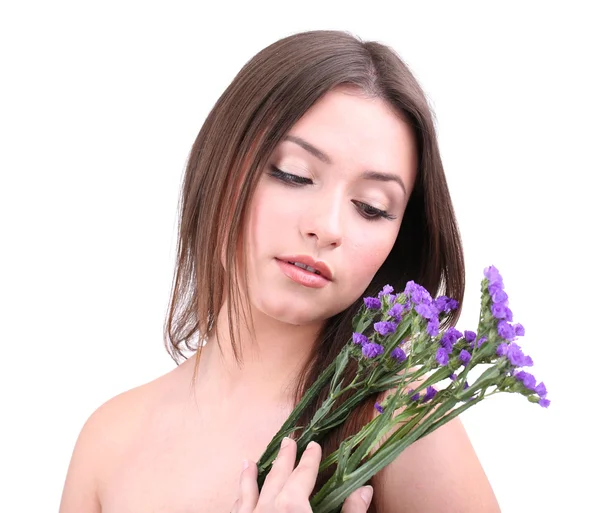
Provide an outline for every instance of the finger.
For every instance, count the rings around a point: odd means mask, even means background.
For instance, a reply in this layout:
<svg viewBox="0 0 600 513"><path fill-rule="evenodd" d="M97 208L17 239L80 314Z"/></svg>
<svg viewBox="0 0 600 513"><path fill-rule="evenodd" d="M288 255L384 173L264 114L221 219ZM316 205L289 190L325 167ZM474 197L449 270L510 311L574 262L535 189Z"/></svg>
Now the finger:
<svg viewBox="0 0 600 513"><path fill-rule="evenodd" d="M322 454L322 450L319 444L315 442L310 442L303 454L296 468L293 472L281 493L286 496L301 499L308 498L313 490L316 482L317 477Z"/></svg>
<svg viewBox="0 0 600 513"><path fill-rule="evenodd" d="M240 477L238 499L235 504L232 513L250 513L254 511L258 500L259 494L257 482L257 468L255 463L249 461L245 461L243 470Z"/></svg>
<svg viewBox="0 0 600 513"><path fill-rule="evenodd" d="M348 496L343 505L341 513L366 513L370 505L373 495L373 488L370 486L366 486L358 489Z"/></svg>
<svg viewBox="0 0 600 513"><path fill-rule="evenodd" d="M271 503L280 492L294 469L296 458L296 452L297 448L296 443L293 439L286 437L282 440L279 452L266 478L259 497L259 504L266 504Z"/></svg>

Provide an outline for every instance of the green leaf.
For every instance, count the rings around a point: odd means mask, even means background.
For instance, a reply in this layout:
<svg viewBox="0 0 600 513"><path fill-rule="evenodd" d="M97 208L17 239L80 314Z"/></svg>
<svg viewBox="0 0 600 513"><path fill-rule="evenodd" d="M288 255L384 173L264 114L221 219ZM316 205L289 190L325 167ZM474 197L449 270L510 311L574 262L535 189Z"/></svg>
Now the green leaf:
<svg viewBox="0 0 600 513"><path fill-rule="evenodd" d="M335 373L333 377L330 385L331 389L337 388L339 383L340 385L342 380L344 371L348 365L349 359L350 346L346 345L338 356L335 360Z"/></svg>
<svg viewBox="0 0 600 513"><path fill-rule="evenodd" d="M395 410L393 401L390 400L384 411L369 423L373 425L364 440L354 452L348 463L349 471L352 472L368 454L372 448L382 437L389 428L391 428L391 420ZM399 388L394 395L394 397L398 397Z"/></svg>
<svg viewBox="0 0 600 513"><path fill-rule="evenodd" d="M298 428L297 423L302 413L318 396L322 388L325 387L335 372L336 366L336 361L333 361L325 370L305 393L294 409L290 414L280 429L270 442L257 463L258 469L258 482L264 481L265 474L267 470L277 454L282 439Z"/></svg>
<svg viewBox="0 0 600 513"><path fill-rule="evenodd" d="M334 483L339 484L343 482L344 474L347 468L347 462L350 456L351 452L353 446L350 437L341 443L339 449L338 458L338 462L336 470L334 474L333 479Z"/></svg>

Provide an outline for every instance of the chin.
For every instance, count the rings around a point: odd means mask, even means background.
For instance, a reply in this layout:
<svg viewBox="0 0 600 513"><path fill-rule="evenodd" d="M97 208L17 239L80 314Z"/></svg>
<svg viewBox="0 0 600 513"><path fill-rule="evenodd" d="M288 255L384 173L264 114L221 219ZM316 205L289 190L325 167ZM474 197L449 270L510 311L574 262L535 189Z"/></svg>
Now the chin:
<svg viewBox="0 0 600 513"><path fill-rule="evenodd" d="M316 322L322 322L331 316L328 315L314 303L310 304L303 304L299 301L281 301L280 297L275 296L274 298L258 298L253 302L254 308L264 315L280 322L292 325L299 326L312 324Z"/></svg>
<svg viewBox="0 0 600 513"><path fill-rule="evenodd" d="M291 301L281 301L281 297L276 301L270 298L261 298L257 301L253 301L254 307L264 315L283 323L298 326L303 326L318 323L322 323L347 308L352 304L340 304L320 305L314 301L310 302L299 301L295 299Z"/></svg>

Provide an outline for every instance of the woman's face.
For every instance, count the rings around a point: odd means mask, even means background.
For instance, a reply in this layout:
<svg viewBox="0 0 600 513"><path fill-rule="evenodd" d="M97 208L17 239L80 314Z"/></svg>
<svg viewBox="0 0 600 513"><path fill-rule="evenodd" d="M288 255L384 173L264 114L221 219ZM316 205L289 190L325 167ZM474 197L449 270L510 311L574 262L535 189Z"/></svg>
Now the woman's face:
<svg viewBox="0 0 600 513"><path fill-rule="evenodd" d="M252 199L245 233L248 268L248 288L252 309L283 322L298 325L319 323L345 309L361 296L393 247L416 176L417 159L415 139L409 126L380 98L367 98L354 90L345 88L329 91L295 124L273 153ZM303 269L291 261L314 268Z"/></svg>

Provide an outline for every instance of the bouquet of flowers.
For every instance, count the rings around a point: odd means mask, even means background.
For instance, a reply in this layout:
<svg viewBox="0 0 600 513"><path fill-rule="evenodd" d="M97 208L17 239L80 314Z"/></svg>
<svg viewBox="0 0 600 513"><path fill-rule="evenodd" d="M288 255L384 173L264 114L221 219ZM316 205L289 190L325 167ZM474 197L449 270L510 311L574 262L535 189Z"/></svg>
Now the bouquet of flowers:
<svg viewBox="0 0 600 513"><path fill-rule="evenodd" d="M518 393L543 407L549 406L545 384L521 368L533 366L533 361L514 340L525 333L522 324L514 323L501 275L494 266L485 269L481 287L481 307L477 331L458 331L454 326L440 331L440 324L458 305L456 300L443 296L434 299L423 287L411 281L402 293L395 294L392 286L386 285L376 297L365 297L360 310L353 320L353 335L332 363L305 394L270 443L258 462L258 481L261 486L276 457L282 438L297 432L298 459L311 441L319 441L331 430L345 421L354 408L372 394L390 391L381 403L375 403L378 415L355 435L344 440L338 449L321 462L319 473L335 464L334 474L310 500L314 513L338 512L346 497L391 462L407 447L491 395L503 392ZM300 415L317 397L326 385L330 388L327 396L307 426L296 426ZM351 358L358 361L357 371L351 382L344 372Z"/></svg>

